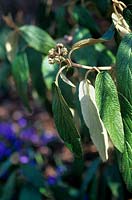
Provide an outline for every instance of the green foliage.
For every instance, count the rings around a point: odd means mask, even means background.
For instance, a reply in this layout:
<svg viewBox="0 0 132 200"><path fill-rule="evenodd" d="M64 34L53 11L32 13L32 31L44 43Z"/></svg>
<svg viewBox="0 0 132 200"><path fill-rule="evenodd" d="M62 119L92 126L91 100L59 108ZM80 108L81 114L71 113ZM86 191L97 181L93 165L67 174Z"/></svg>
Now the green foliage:
<svg viewBox="0 0 132 200"><path fill-rule="evenodd" d="M118 49L116 60L116 75L118 91L119 92L125 97L126 97L128 101L132 104L132 75L131 77L132 69L132 57L131 53L132 51L132 34L127 34L122 40Z"/></svg>
<svg viewBox="0 0 132 200"><path fill-rule="evenodd" d="M31 110L28 99L28 87L29 71L29 66L27 58L27 55L24 53L20 53L18 54L17 54L12 64L12 71L14 79L16 83L17 90L19 94L19 95L22 100L24 104L30 112L30 110Z"/></svg>
<svg viewBox="0 0 132 200"><path fill-rule="evenodd" d="M26 185L21 189L20 193L19 200L30 200L28 199L37 200L42 200L42 198L41 194L36 190L37 189L30 185Z"/></svg>
<svg viewBox="0 0 132 200"><path fill-rule="evenodd" d="M122 114L123 122L124 126L125 142L123 154L121 154L118 152L117 152L119 167L125 182L129 191L132 191L132 173L131 169L132 161L132 142L131 144L132 138L132 107L128 100L124 97L125 96L120 95L120 99Z"/></svg>
<svg viewBox="0 0 132 200"><path fill-rule="evenodd" d="M54 41L50 36L48 33L41 29L35 26L32 25L28 26L30 25L27 25L23 26L19 28L20 32L20 34L24 39L27 42L28 46L29 46L42 53L47 54L50 49L55 46L55 42Z"/></svg>
<svg viewBox="0 0 132 200"><path fill-rule="evenodd" d="M16 177L16 172L14 172L16 171L12 172L7 181L3 189L3 194L1 198L1 200L11 200L13 196L15 191Z"/></svg>
<svg viewBox="0 0 132 200"><path fill-rule="evenodd" d="M59 88L56 84L57 83L53 83L53 102L52 106L54 118L56 126L61 138L63 139L67 147L73 152L76 157L80 158L82 157L82 153L81 142L80 136L74 124L74 123L71 111L70 110L62 95L61 96L61 92Z"/></svg>
<svg viewBox="0 0 132 200"><path fill-rule="evenodd" d="M132 29L132 4L128 5L123 11L123 16L128 25L129 25L130 29Z"/></svg>
<svg viewBox="0 0 132 200"><path fill-rule="evenodd" d="M115 147L121 152L125 151L124 150L124 133L122 120L120 110L120 106L117 92L116 87L110 75L106 72L102 72L97 75L95 86L96 92L96 100L99 110L100 116L106 128Z"/></svg>

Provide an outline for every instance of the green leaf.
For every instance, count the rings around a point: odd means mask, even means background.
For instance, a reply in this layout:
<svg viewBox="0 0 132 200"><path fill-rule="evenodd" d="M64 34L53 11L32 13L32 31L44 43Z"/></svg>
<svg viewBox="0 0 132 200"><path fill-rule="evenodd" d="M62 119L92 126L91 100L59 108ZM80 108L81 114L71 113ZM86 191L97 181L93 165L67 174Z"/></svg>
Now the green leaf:
<svg viewBox="0 0 132 200"><path fill-rule="evenodd" d="M29 66L30 74L32 82L33 87L35 88L40 98L44 100L46 99L46 86L44 81L43 76L41 69L42 61L42 56L40 52L38 52L31 48L27 48L26 53L27 51L27 55Z"/></svg>
<svg viewBox="0 0 132 200"><path fill-rule="evenodd" d="M13 31L9 33L7 40L5 44L6 52L7 52L7 56L8 60L12 63L13 62L15 57L18 50L18 42L19 36L18 32L14 31Z"/></svg>
<svg viewBox="0 0 132 200"><path fill-rule="evenodd" d="M30 111L31 111L28 101L28 86L29 72L29 68L28 64L27 55L24 53L21 53L17 54L12 64L12 71L14 79L15 80L18 93L24 104L26 108Z"/></svg>
<svg viewBox="0 0 132 200"><path fill-rule="evenodd" d="M97 160L94 160L87 170L86 170L83 182L82 183L80 190L80 196L83 197L85 196L85 193L88 187L88 186L92 180L96 173L99 166L101 162L101 160L99 159L95 159Z"/></svg>
<svg viewBox="0 0 132 200"><path fill-rule="evenodd" d="M128 102L129 101L131 105L132 103L132 33L125 35L124 38L122 40L118 49L117 55L116 68L115 67L116 72L117 86L118 92L120 92L123 96L127 98Z"/></svg>
<svg viewBox="0 0 132 200"><path fill-rule="evenodd" d="M102 72L97 75L95 84L96 96L96 100L100 115L101 118L106 128L115 147L121 152L123 152L124 148L124 133L122 119L120 110L120 106L117 92L116 87L110 75L106 72Z"/></svg>
<svg viewBox="0 0 132 200"><path fill-rule="evenodd" d="M35 26L31 25L26 25L24 26L23 26L19 28L21 36L24 38L28 45L36 50L41 52L45 54L47 54L49 50L55 46L55 42L48 33L41 29Z"/></svg>
<svg viewBox="0 0 132 200"><path fill-rule="evenodd" d="M123 11L123 16L128 25L129 25L130 29L132 29L132 4L128 5Z"/></svg>
<svg viewBox="0 0 132 200"><path fill-rule="evenodd" d="M78 63L86 65L96 66L97 64L97 54L95 49L94 46L86 46L83 48L78 49L78 51L74 51L72 55L73 59L74 60ZM75 43L75 46L81 39L81 41L86 40L90 40L91 36L92 37L89 31L85 28L78 27L77 29L76 27L73 37L73 43Z"/></svg>
<svg viewBox="0 0 132 200"><path fill-rule="evenodd" d="M84 7L82 6L75 6L72 12L72 16L75 21L79 23L78 24L86 28L91 29L89 30L93 33L99 33L99 31L100 31L98 26L97 26L96 22L89 11Z"/></svg>
<svg viewBox="0 0 132 200"><path fill-rule="evenodd" d="M81 40L75 43L72 47L72 51L79 49L85 46L93 45L99 43L104 42L108 40L111 40L113 37L115 33L115 29L113 23L109 28L101 37L96 39L94 38L89 38Z"/></svg>
<svg viewBox="0 0 132 200"><path fill-rule="evenodd" d="M0 29L0 60L4 60L6 57L6 53L5 44L8 37L8 35L11 31L9 27L3 26L1 26Z"/></svg>
<svg viewBox="0 0 132 200"><path fill-rule="evenodd" d="M99 152L99 154L103 161L106 161L108 158L108 137L107 132L99 115L99 111L96 104L95 99L95 92L94 88L89 82L84 80L85 81L81 81L79 87L79 98L81 106L82 113L86 126L89 128L90 136L97 149Z"/></svg>
<svg viewBox="0 0 132 200"><path fill-rule="evenodd" d="M48 56L44 56L46 57L43 57L42 66L42 72L44 80L45 80L45 85L46 83L47 88L51 90L53 81L55 80L56 75L58 71L58 67L55 67L57 66L53 64L49 64L48 60Z"/></svg>
<svg viewBox="0 0 132 200"><path fill-rule="evenodd" d="M82 157L82 153L81 142L80 136L75 126L71 112L66 102L63 97L59 88L56 84L57 83L53 83L53 102L52 107L55 123L60 136L63 140L68 148L73 152L76 157L80 158Z"/></svg>
<svg viewBox="0 0 132 200"><path fill-rule="evenodd" d="M15 172L11 173L11 174L8 179L6 183L3 188L3 194L1 198L1 200L11 200L15 191L16 177L16 172Z"/></svg>
<svg viewBox="0 0 132 200"><path fill-rule="evenodd" d="M30 185L26 185L23 187L22 188L20 191L19 200L30 200L28 199L35 200L42 200L42 196L41 195L37 189Z"/></svg>
<svg viewBox="0 0 132 200"><path fill-rule="evenodd" d="M41 173L39 169L33 165L29 164L25 164L21 166L22 173L28 181L29 182L35 187L38 189L42 188L43 186L44 188L44 178Z"/></svg>
<svg viewBox="0 0 132 200"><path fill-rule="evenodd" d="M120 97L121 108L123 120L124 127L125 139L124 151L122 155L120 152L117 152L118 161L120 170L122 174L124 180L126 184L129 191L132 192L132 106L128 100L123 96L120 93L119 99Z"/></svg>

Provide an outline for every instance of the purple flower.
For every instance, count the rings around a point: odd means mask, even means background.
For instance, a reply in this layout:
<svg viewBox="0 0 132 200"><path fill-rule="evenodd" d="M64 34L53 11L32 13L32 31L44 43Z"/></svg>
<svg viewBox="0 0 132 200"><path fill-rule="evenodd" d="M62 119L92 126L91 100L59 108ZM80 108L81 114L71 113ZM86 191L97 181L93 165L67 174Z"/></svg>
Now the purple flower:
<svg viewBox="0 0 132 200"><path fill-rule="evenodd" d="M49 176L47 180L47 181L49 185L53 185L57 183L57 177Z"/></svg>
<svg viewBox="0 0 132 200"><path fill-rule="evenodd" d="M0 142L0 159L4 158L2 157L5 156L6 149L6 145L2 142Z"/></svg>
<svg viewBox="0 0 132 200"><path fill-rule="evenodd" d="M12 127L10 123L9 123L4 122L0 123L0 136L1 136L8 140L13 141L16 137L13 131Z"/></svg>
<svg viewBox="0 0 132 200"><path fill-rule="evenodd" d="M24 118L20 118L18 121L19 126L23 128L27 125L27 120Z"/></svg>
<svg viewBox="0 0 132 200"><path fill-rule="evenodd" d="M19 161L23 164L27 164L29 161L29 157L25 155L21 155L19 158Z"/></svg>
<svg viewBox="0 0 132 200"><path fill-rule="evenodd" d="M44 133L45 134L41 135L41 140L44 145L48 144L48 143L56 140L56 136L52 134Z"/></svg>

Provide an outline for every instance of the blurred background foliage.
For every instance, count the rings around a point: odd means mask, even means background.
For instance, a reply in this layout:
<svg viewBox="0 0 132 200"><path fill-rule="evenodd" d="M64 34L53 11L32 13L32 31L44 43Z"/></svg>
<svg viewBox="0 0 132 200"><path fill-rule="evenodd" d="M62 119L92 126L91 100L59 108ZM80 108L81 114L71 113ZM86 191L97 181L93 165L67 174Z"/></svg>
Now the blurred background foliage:
<svg viewBox="0 0 132 200"><path fill-rule="evenodd" d="M97 152L89 137L89 133L82 118L78 98L78 89L75 91L68 85L60 79L59 83L63 96L70 107L74 109L75 117L75 121L80 131L83 143L84 155L84 160L82 161L73 158L73 156L65 146L58 136L53 122L51 105L52 103L52 84L58 70L58 66L49 64L47 55L49 50L58 42L62 42L69 50L71 45L80 40L91 37L98 38L106 31L111 24L112 5L111 0L75 0L69 1L47 0L0 0L0 104L0 200L26 200L30 199L35 200L51 199L60 200L125 200L130 199L132 195L127 191L117 167L116 158L113 151L110 152L110 158L107 163L102 164L100 160ZM73 53L72 58L75 62L86 65L97 66L102 66L114 64L116 52L120 39L116 33L116 38L106 44L98 44L83 48ZM79 81L83 78L86 71L81 69L75 69L71 68L64 74L78 86ZM89 78L93 81L95 74L91 73ZM125 5L131 3L131 0L124 0Z"/></svg>

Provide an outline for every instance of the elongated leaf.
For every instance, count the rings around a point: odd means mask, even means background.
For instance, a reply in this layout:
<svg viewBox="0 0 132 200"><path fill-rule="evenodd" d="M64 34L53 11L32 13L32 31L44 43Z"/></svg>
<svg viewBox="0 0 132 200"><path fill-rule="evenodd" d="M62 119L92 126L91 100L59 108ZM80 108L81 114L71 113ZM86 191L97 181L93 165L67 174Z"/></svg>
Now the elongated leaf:
<svg viewBox="0 0 132 200"><path fill-rule="evenodd" d="M95 100L95 91L93 86L87 81L81 81L79 87L79 98L82 112L85 123L89 129L90 135L92 140L96 147L99 152L99 154L103 161L106 161L108 158L108 137L107 132L105 128L101 119L100 118L99 113Z"/></svg>
<svg viewBox="0 0 132 200"><path fill-rule="evenodd" d="M16 176L16 172L13 172L9 177L3 189L3 194L1 198L1 200L11 200L13 195L15 191Z"/></svg>
<svg viewBox="0 0 132 200"><path fill-rule="evenodd" d="M13 76L15 80L18 93L24 104L27 108L29 111L30 109L30 107L28 101L28 84L29 72L29 68L26 54L25 53L21 53L17 55L16 56L12 64L12 70Z"/></svg>
<svg viewBox="0 0 132 200"><path fill-rule="evenodd" d="M20 30L19 28L22 37L23 37L29 46L45 54L47 54L50 49L55 46L55 42L54 41L50 36L48 33L41 29L35 26L31 25L27 25L20 27Z"/></svg>
<svg viewBox="0 0 132 200"><path fill-rule="evenodd" d="M118 49L117 56L116 70L116 74L117 82L118 92L122 93L124 97L126 97L128 101L132 104L132 32L131 34L127 34L122 40Z"/></svg>
<svg viewBox="0 0 132 200"><path fill-rule="evenodd" d="M115 147L121 152L123 152L124 148L124 133L122 119L120 110L120 106L117 92L116 87L110 75L106 72L102 72L97 75L95 84L96 94L96 100L100 115L101 118L106 128Z"/></svg>
<svg viewBox="0 0 132 200"><path fill-rule="evenodd" d="M93 45L99 43L104 42L108 40L111 40L113 38L115 31L113 23L108 30L107 29L106 33L103 34L103 36L97 39L93 38L90 38L84 39L80 41L75 43L72 47L72 51L75 50L76 50L85 46Z"/></svg>
<svg viewBox="0 0 132 200"><path fill-rule="evenodd" d="M16 55L18 48L18 42L19 36L18 32L14 31L12 31L8 36L7 40L5 44L6 52L7 52L7 56L8 60L12 63Z"/></svg>
<svg viewBox="0 0 132 200"><path fill-rule="evenodd" d="M118 161L120 170L122 174L124 180L127 186L128 190L132 192L132 106L128 100L124 97L121 94L120 96L120 100L122 112L123 121L124 127L125 136L125 140L124 151L122 155L120 152L117 152Z"/></svg>
<svg viewBox="0 0 132 200"><path fill-rule="evenodd" d="M53 102L52 107L55 123L60 136L64 141L67 147L73 152L76 157L81 158L82 156L81 141L80 136L75 126L72 115L67 104L64 99L59 88L57 87L56 83L53 83Z"/></svg>
<svg viewBox="0 0 132 200"><path fill-rule="evenodd" d="M132 29L132 4L128 5L123 11L123 16L128 25L129 25L130 29Z"/></svg>

